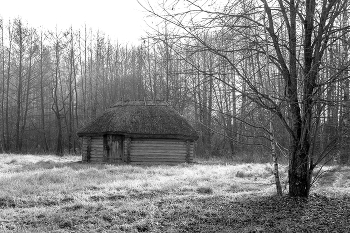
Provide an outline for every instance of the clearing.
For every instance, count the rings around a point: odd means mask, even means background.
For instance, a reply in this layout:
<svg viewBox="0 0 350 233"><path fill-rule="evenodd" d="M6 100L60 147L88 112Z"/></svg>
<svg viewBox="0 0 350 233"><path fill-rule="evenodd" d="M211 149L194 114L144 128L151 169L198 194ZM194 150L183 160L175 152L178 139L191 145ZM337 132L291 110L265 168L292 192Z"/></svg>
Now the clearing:
<svg viewBox="0 0 350 233"><path fill-rule="evenodd" d="M309 201L274 196L272 164L241 164L204 162L199 164L171 166L151 166L147 167L123 165L95 164L84 164L79 162L80 157L74 156L59 157L51 156L1 154L0 160L0 232L350 232L350 167L326 167L319 180L315 184ZM286 167L281 168L282 179L285 179Z"/></svg>

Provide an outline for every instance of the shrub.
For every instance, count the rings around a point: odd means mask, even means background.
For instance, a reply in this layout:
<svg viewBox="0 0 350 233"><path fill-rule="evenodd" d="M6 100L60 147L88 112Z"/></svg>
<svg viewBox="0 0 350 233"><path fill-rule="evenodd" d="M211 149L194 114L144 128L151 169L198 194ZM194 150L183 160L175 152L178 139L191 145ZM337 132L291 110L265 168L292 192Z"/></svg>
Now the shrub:
<svg viewBox="0 0 350 233"><path fill-rule="evenodd" d="M197 188L197 193L204 194L212 194L213 192L212 188L208 187L201 187Z"/></svg>
<svg viewBox="0 0 350 233"><path fill-rule="evenodd" d="M12 161L7 162L7 164L10 164L17 163L17 160L15 159L10 160Z"/></svg>
<svg viewBox="0 0 350 233"><path fill-rule="evenodd" d="M242 178L246 177L246 175L243 171L239 171L236 173L236 177Z"/></svg>

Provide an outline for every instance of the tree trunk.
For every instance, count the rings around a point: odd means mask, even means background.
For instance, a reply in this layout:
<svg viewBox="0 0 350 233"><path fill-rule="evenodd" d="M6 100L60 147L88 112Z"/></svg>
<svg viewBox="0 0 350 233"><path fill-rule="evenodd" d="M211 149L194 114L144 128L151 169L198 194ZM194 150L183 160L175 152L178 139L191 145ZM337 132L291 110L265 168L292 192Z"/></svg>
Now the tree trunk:
<svg viewBox="0 0 350 233"><path fill-rule="evenodd" d="M58 134L57 132L57 136L56 155L61 156L63 156L63 141L61 120L61 116L59 106L58 90L59 80L60 70L59 72L60 66L60 55L59 50L60 50L59 46L58 35L56 35L56 39L57 39L55 47L55 55L56 59L55 63L55 69L53 97L53 101L52 110L54 111L56 118L56 123Z"/></svg>
<svg viewBox="0 0 350 233"><path fill-rule="evenodd" d="M6 88L5 81L5 58L4 39L4 26L2 18L1 20L1 25L0 23L1 31L1 68L2 84L1 103L1 120L2 124L1 141L2 141L1 146L1 150L2 152L6 151L6 143L5 124L5 92Z"/></svg>
<svg viewBox="0 0 350 233"><path fill-rule="evenodd" d="M293 197L307 197L309 193L310 183L311 178L309 173L308 158L308 153L310 146L308 140L302 140L301 142L298 140L292 140L292 146L290 155L289 170L289 195Z"/></svg>
<svg viewBox="0 0 350 233"><path fill-rule="evenodd" d="M23 121L21 129L20 144L20 148L22 148L23 140L23 138L25 131L27 120L29 104L29 100L31 85L30 87L31 82L32 66L33 49L32 44L33 34L31 34L30 37L30 42L29 47L30 45L29 54L29 65L28 70L26 87L25 100L25 107L23 117ZM33 33L32 31L31 33Z"/></svg>
<svg viewBox="0 0 350 233"><path fill-rule="evenodd" d="M349 160L350 142L349 143L350 137L350 108L349 89L349 85L348 68L345 68L342 75L344 79L343 84L343 90L344 90L343 94L341 120L340 124L342 124L341 131L341 138L339 158L339 164L343 165L347 164ZM342 68L348 66L348 43L349 39L348 34L344 29L342 44ZM348 28L348 16L347 11L348 1L344 5L343 14L343 18L342 23L344 28Z"/></svg>
<svg viewBox="0 0 350 233"><path fill-rule="evenodd" d="M10 128L9 121L9 92L10 86L11 62L11 58L12 42L12 38L11 27L10 23L8 29L9 35L9 39L8 58L7 71L6 90L6 97L5 116L6 134L6 146L8 146L4 149L7 151L9 151L11 147L10 143L10 135L9 126Z"/></svg>
<svg viewBox="0 0 350 233"><path fill-rule="evenodd" d="M21 152L21 144L20 139L21 141L20 132L21 113L22 89L22 83L23 55L23 39L22 24L21 20L19 20L16 25L18 30L19 42L19 64L18 79L17 96L17 100L16 107L17 105L17 110L16 117L17 115L16 122L16 148L17 152Z"/></svg>
<svg viewBox="0 0 350 233"><path fill-rule="evenodd" d="M47 152L49 149L46 137L45 122L45 113L44 94L44 83L43 64L43 36L41 31L40 40L40 100L41 118L41 131L43 147L45 152Z"/></svg>
<svg viewBox="0 0 350 233"><path fill-rule="evenodd" d="M282 189L279 175L279 171L278 158L276 152L276 142L275 140L273 127L272 120L272 114L270 114L270 120L269 124L270 130L270 138L271 150L271 154L274 166L273 172L274 174L276 188L277 194L278 196L282 196Z"/></svg>
<svg viewBox="0 0 350 233"><path fill-rule="evenodd" d="M301 115L301 110L298 103L297 88L297 78L298 76L297 71L296 42L296 8L294 0L291 0L290 5L290 30L289 34L290 46L289 60L290 64L290 73L288 94L290 107L291 119L291 128L293 132L291 143L292 143L290 150L289 173L289 195L293 197L307 197L309 190L309 181L308 177L309 169L308 156L310 145L309 131L311 126L310 121L312 112L312 98L309 96L310 86L304 87L304 92L306 101L303 106L305 111L303 121ZM305 36L304 47L309 45L310 41L309 32L310 28L306 28L307 32ZM309 58L310 54L310 47L303 49L307 53L304 54L306 63L310 62ZM310 69L309 64L306 64L307 68L304 69ZM310 21L310 18L305 19ZM311 57L312 55L312 49L311 51Z"/></svg>

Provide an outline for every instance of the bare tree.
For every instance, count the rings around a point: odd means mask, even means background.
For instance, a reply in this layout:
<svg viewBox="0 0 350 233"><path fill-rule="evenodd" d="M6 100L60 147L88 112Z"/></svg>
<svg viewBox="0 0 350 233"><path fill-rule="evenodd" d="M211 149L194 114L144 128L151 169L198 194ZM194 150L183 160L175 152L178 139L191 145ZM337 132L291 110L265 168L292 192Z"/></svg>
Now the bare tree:
<svg viewBox="0 0 350 233"><path fill-rule="evenodd" d="M162 12L156 12L152 6L145 6L145 9L176 27L181 29L185 37L195 40L206 50L228 62L242 82L246 85L246 89L230 86L261 108L265 109L278 117L290 137L289 152L289 196L300 196L307 197L309 194L313 170L319 161L312 153L317 121L313 120L318 117L314 112L319 100L318 90L321 83L319 73L323 66L323 58L329 42L337 39L334 33L344 28L335 24L340 17L346 1L322 1L306 0L304 4L293 0L288 3L278 0L270 2L263 0L262 3L251 1L229 1L225 4L216 3L218 7L215 11L209 8L206 1L172 1L168 7L163 7ZM264 39L260 36L266 28L268 36L268 42L271 46L271 52L267 57L273 69L279 71L284 93L271 93L265 90L263 84L257 79L252 79L249 73L253 70L248 70L244 64L249 57L250 52L258 54L266 54ZM227 35L224 47L207 40L202 31L223 32ZM284 38L281 28L287 27L288 36ZM234 60L226 52L237 51ZM262 21L266 13L266 24ZM256 28L255 32L247 29ZM232 48L232 44L236 44L236 48ZM334 81L335 76L329 80ZM224 81L225 85L230 84Z"/></svg>

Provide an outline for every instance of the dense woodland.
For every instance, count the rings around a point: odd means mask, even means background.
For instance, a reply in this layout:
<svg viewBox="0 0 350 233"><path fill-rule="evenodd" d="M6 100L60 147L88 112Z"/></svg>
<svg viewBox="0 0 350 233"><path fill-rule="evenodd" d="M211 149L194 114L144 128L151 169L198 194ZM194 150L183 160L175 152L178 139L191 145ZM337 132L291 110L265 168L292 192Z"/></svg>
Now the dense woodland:
<svg viewBox="0 0 350 233"><path fill-rule="evenodd" d="M318 159L347 163L348 133L349 112L348 43L348 5L346 1L330 1L306 3L302 1L291 1L290 5L276 0L276 8L269 8L273 3L249 1L231 1L221 6L210 1L202 5L188 1L176 1L160 5L161 11L156 11L148 5L143 5L159 22L146 37L140 39L140 45L119 44L101 32L90 30L88 26L81 28L71 28L61 31L49 31L31 27L24 19L1 20L0 68L0 151L19 153L78 153L80 144L75 131L119 100L165 100L192 123L200 134L196 150L198 157L220 156L231 157L244 155L245 161L270 161L271 150L287 160L291 138L288 125L293 124L288 83L284 77L285 69L280 61L281 57L288 63L293 60L290 51L294 45L294 63L285 65L296 74L294 91L303 116L310 112L308 135L312 145L309 151ZM306 61L305 32L311 33L313 43L311 47L313 66L317 65L316 80L304 82ZM316 4L310 9L317 12L310 32L302 29L306 24L302 22L309 9L304 4ZM294 40L290 45L291 37L292 17L294 17ZM309 82L312 87L311 93L306 91ZM315 57L316 46L321 56ZM305 106L309 99L313 102Z"/></svg>
<svg viewBox="0 0 350 233"><path fill-rule="evenodd" d="M260 110L247 98L236 92L232 85L241 85L234 75L227 62L212 55L207 51L195 51L196 45L191 41L184 47L178 47L176 38L169 33L159 34L142 39L141 45L135 46L119 44L110 40L108 36L85 28L75 30L71 28L64 31L42 31L32 27L22 19L1 22L1 107L0 124L1 140L0 149L6 152L27 153L54 152L58 154L78 152L80 144L75 131L119 100L166 100L193 124L200 133L197 152L198 156L208 156L212 154L219 156L234 156L237 152L248 151L253 152L267 146L266 134L263 130L269 120L265 112ZM246 65L254 69L253 60L247 61Z"/></svg>

